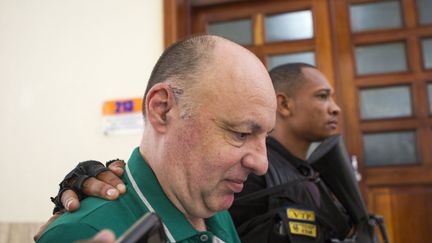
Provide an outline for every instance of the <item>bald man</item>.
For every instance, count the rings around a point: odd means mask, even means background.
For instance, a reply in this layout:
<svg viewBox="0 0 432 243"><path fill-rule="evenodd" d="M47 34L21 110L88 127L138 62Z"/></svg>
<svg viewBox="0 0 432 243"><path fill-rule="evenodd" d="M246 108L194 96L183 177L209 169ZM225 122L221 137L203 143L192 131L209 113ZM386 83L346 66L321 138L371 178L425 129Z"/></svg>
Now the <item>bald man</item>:
<svg viewBox="0 0 432 243"><path fill-rule="evenodd" d="M256 56L246 49L221 37L205 35L191 37L175 44L164 52L153 69L144 98L143 112L145 121L143 136L140 145L133 152L126 166L123 180L127 186L127 192L114 202L95 198L88 198L81 203L81 209L75 213L65 213L49 226L41 236L37 242L70 242L91 237L104 228L112 229L118 237L146 212L157 212L161 217L169 240L179 242L201 242L206 239L213 242L240 242L239 238L227 209L233 204L234 194L242 190L247 176L251 173L262 175L266 172L268 165L266 153L266 137L275 126L276 102L273 87L266 69Z"/></svg>

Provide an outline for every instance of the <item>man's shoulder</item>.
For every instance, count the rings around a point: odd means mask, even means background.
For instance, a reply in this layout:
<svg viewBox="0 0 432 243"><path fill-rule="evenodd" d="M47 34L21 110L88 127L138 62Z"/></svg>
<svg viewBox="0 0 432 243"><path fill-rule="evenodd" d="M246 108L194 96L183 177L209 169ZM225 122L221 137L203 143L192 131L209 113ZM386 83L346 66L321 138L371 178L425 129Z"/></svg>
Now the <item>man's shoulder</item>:
<svg viewBox="0 0 432 243"><path fill-rule="evenodd" d="M77 240L90 238L101 229L108 228L112 230L119 236L138 219L137 214L132 212L124 202L123 197L115 201L109 201L97 198L90 197L81 202L80 210L72 213L67 212L62 215L56 220L48 226L38 242L72 242Z"/></svg>
<svg viewBox="0 0 432 243"><path fill-rule="evenodd" d="M46 230L41 236L36 243L65 242L63 243L73 242L79 240L88 239L94 236L98 231L98 230L89 225L82 222L65 222L60 224L52 225L56 223L54 221Z"/></svg>

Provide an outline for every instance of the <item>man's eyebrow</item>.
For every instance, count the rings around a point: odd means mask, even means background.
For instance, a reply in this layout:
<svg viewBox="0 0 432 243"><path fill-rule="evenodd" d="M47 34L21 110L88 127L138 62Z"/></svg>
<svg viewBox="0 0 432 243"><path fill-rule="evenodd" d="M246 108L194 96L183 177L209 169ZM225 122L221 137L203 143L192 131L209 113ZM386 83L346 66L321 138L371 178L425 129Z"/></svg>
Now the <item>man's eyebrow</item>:
<svg viewBox="0 0 432 243"><path fill-rule="evenodd" d="M330 93L331 93L332 90L329 88L323 88L321 89L320 89L316 92L320 92L324 91Z"/></svg>
<svg viewBox="0 0 432 243"><path fill-rule="evenodd" d="M243 120L238 122L226 121L222 121L218 122L221 123L226 127L232 129L242 128L246 127L251 129L253 133L254 132L263 132L264 130L261 126L254 121L249 119L245 120Z"/></svg>
<svg viewBox="0 0 432 243"><path fill-rule="evenodd" d="M318 94L324 92L329 95L336 93L334 92L335 91L330 88L324 88L320 89L316 90L317 91L313 94Z"/></svg>

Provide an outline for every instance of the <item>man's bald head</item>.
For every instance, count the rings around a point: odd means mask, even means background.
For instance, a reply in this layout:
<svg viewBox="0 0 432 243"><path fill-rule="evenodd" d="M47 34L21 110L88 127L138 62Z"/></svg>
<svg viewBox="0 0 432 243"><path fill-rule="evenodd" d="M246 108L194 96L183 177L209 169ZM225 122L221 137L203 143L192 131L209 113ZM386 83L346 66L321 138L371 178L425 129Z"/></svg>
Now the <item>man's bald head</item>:
<svg viewBox="0 0 432 243"><path fill-rule="evenodd" d="M166 49L160 57L154 67L150 77L148 83L144 96L142 110L145 117L145 102L148 92L155 84L163 82L168 82L173 84L173 93L178 96L183 94L185 88L190 88L194 84L199 73L203 72L204 64L211 60L213 54L213 50L215 46L215 37L210 35L196 35L178 42Z"/></svg>

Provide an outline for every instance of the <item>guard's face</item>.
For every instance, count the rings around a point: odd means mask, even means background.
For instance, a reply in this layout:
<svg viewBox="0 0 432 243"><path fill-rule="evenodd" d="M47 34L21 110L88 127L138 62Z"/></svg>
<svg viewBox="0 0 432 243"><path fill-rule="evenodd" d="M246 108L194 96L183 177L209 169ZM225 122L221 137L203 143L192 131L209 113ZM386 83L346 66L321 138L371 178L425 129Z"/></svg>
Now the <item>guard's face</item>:
<svg viewBox="0 0 432 243"><path fill-rule="evenodd" d="M290 123L293 128L300 136L305 137L310 141L318 141L335 134L337 132L338 118L340 111L340 109L334 101L332 97L334 92L324 75L314 68L304 68L303 71L308 81L302 86L301 86L293 99L292 117Z"/></svg>
<svg viewBox="0 0 432 243"><path fill-rule="evenodd" d="M167 173L177 183L172 183L173 191L185 210L187 215L196 217L207 218L219 211L227 209L233 204L234 194L241 191L248 174L253 173L261 175L266 172L268 165L265 142L267 134L274 128L276 105L274 91L266 70L260 63L248 63L247 58L243 61L244 67L238 68L234 71L224 65L236 66L226 59L217 64L215 68L204 77L210 80L194 94L195 102L199 104L194 110L190 118L176 121L175 128L171 130L173 138L170 147L174 148L171 166L167 169Z"/></svg>

